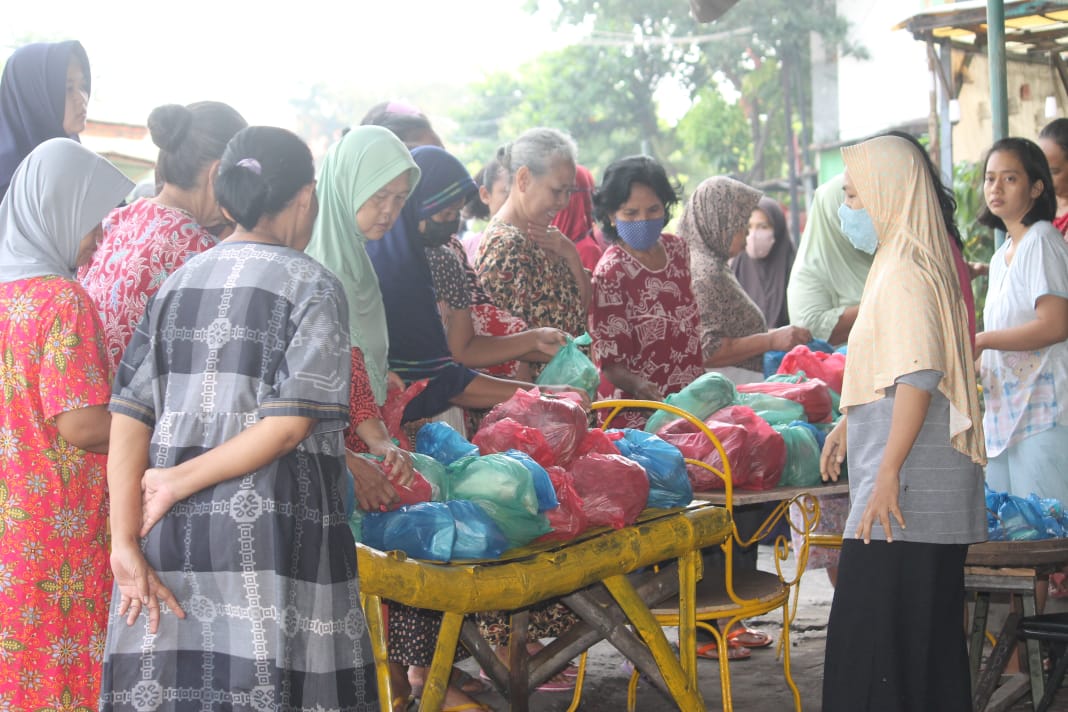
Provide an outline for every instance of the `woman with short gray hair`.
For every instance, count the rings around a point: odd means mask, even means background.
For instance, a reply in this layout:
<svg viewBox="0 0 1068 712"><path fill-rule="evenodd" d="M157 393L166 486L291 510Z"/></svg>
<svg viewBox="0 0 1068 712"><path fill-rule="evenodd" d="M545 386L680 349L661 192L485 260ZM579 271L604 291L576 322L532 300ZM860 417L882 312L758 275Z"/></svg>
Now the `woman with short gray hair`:
<svg viewBox="0 0 1068 712"><path fill-rule="evenodd" d="M530 327L554 327L578 336L585 331L590 292L589 276L572 241L549 223L568 203L575 179L577 149L572 137L554 128L535 128L527 131L512 143L499 149L497 159L512 177L512 187L508 198L484 233L475 264L485 290L496 305L524 319Z"/></svg>

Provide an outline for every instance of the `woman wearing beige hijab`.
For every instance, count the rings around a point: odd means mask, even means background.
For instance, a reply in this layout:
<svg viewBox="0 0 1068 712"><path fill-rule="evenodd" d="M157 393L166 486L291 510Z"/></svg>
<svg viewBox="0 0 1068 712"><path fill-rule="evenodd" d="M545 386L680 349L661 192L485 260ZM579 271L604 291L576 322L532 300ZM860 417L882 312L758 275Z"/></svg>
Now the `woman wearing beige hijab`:
<svg viewBox="0 0 1068 712"><path fill-rule="evenodd" d="M847 414L827 439L821 462L823 478L836 479L848 451L852 507L844 535L838 581L829 623L824 676L824 712L870 710L970 710L970 680L961 618L964 607L963 566L968 544L986 539L982 470L985 454L967 319L951 248L935 187L919 149L900 137L884 136L844 149L846 204L840 212L843 231L854 245L874 247L875 255L850 337L841 406Z"/></svg>

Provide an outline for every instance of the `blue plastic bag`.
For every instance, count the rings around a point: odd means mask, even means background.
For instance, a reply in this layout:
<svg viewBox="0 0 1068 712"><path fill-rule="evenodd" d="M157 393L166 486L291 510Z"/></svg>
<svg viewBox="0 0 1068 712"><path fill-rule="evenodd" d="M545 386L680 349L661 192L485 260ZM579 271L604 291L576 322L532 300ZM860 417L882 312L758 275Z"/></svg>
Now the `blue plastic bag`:
<svg viewBox="0 0 1068 712"><path fill-rule="evenodd" d="M522 463L530 473L538 502L538 511L542 512L559 507L559 502L547 471L527 453L517 450L509 450L501 453Z"/></svg>
<svg viewBox="0 0 1068 712"><path fill-rule="evenodd" d="M427 423L420 428L416 437L416 451L429 456L448 466L462 457L479 454L478 447L468 441L447 423L434 421Z"/></svg>
<svg viewBox="0 0 1068 712"><path fill-rule="evenodd" d="M1041 511L1034 502L1010 494L1001 505L998 513L1000 521L1006 540L1015 541L1027 541L1047 538L1046 529Z"/></svg>
<svg viewBox="0 0 1068 712"><path fill-rule="evenodd" d="M481 506L497 524L508 540L510 547L522 546L551 530L546 517L538 512L538 500L529 470L519 461L502 454L492 454L480 457L463 458L450 467L450 490L453 498L471 500Z"/></svg>
<svg viewBox="0 0 1068 712"><path fill-rule="evenodd" d="M1035 505L1041 514L1047 535L1053 538L1065 537L1066 533L1063 520L1064 516L1063 505L1055 498L1041 498L1036 494L1032 492L1027 499Z"/></svg>
<svg viewBox="0 0 1068 712"><path fill-rule="evenodd" d="M616 447L624 457L633 460L644 467L648 476L650 487L646 506L656 508L668 508L687 506L693 500L693 492L691 483L687 473L685 460L678 448L653 434L630 428L608 432L622 432L623 438L613 441Z"/></svg>
<svg viewBox="0 0 1068 712"><path fill-rule="evenodd" d="M429 502L404 506L394 511L381 513L368 513L363 518L362 527L363 543L380 551L399 550L414 558L447 562L451 557L456 535L454 516L444 502Z"/></svg>
<svg viewBox="0 0 1068 712"><path fill-rule="evenodd" d="M490 516L477 503L467 500L453 500L445 503L454 518L455 526L455 539L452 550L452 559L477 559L498 558L508 547L507 538Z"/></svg>

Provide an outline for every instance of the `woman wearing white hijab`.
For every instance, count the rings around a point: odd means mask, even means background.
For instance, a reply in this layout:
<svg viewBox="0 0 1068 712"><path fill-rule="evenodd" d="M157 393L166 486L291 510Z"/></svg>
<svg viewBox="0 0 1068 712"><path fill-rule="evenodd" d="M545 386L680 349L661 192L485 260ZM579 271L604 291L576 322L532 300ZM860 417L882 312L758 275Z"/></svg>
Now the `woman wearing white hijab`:
<svg viewBox="0 0 1068 712"><path fill-rule="evenodd" d="M0 678L0 707L15 709L53 709L59 701L71 709L96 709L100 679L100 656L105 635L111 580L105 536L107 518L104 457L108 447L110 380L101 327L94 307L73 276L76 267L89 261L101 231L100 222L134 185L109 163L71 139L57 138L38 145L15 170L9 190L0 205L0 448L0 626L4 640L3 674Z"/></svg>

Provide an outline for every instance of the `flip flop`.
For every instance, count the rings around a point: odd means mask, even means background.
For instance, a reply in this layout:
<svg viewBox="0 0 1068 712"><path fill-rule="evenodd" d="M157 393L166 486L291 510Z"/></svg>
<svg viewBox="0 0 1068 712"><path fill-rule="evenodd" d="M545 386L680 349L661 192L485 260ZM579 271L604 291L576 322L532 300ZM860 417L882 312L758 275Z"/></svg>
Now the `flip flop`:
<svg viewBox="0 0 1068 712"><path fill-rule="evenodd" d="M731 641L727 641L728 648L727 659L731 661L750 659L752 651L748 648L735 643ZM696 651L697 657L708 659L719 660L719 651L716 642L711 642L698 647Z"/></svg>
<svg viewBox="0 0 1068 712"><path fill-rule="evenodd" d="M727 641L752 649L767 647L771 645L773 641L772 637L765 632L743 626L739 626L731 630L727 635Z"/></svg>

